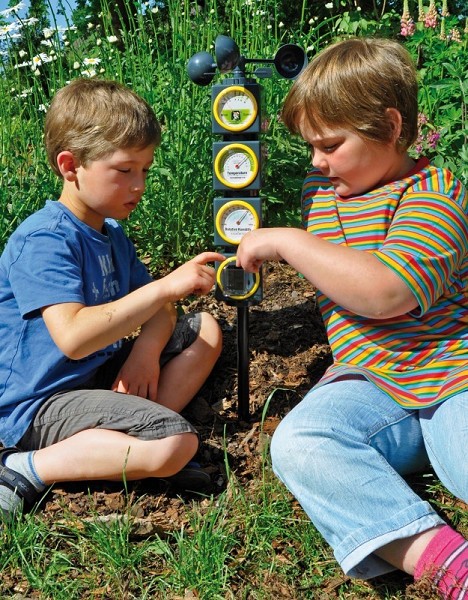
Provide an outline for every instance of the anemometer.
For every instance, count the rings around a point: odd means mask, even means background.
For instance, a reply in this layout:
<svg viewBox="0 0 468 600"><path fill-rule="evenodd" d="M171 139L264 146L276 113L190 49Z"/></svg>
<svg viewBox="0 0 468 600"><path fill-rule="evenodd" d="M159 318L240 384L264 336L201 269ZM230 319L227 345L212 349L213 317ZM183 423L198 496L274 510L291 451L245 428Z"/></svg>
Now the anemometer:
<svg viewBox="0 0 468 600"><path fill-rule="evenodd" d="M195 84L206 86L213 81L217 69L223 74L231 73L230 77L212 86L211 103L212 133L221 137L213 145L213 188L219 195L213 201L214 243L226 257L225 261L215 264L216 274L215 298L237 307L238 327L238 416L245 421L249 415L248 354L248 311L250 306L260 303L263 297L262 273L249 273L236 266L236 250L243 236L247 233L262 226L262 199L260 192L262 186L261 117L261 99L262 89L255 79L246 76L245 69L248 63L273 64L280 76L289 79L297 77L307 63L307 57L301 48L293 44L286 44L280 48L273 59L249 59L241 55L238 46L232 38L220 34L215 41L216 62L208 52L200 52L191 57L187 65L188 75ZM257 67L253 74L259 78L271 77L273 69L266 67Z"/></svg>

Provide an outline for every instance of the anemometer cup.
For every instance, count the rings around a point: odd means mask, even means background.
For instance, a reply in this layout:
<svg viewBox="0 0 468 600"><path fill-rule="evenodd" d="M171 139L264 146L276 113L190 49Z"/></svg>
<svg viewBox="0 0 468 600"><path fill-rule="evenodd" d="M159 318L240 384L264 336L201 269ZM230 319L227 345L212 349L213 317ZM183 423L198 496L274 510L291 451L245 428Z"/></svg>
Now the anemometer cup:
<svg viewBox="0 0 468 600"><path fill-rule="evenodd" d="M190 58L187 64L187 71L190 79L196 84L204 86L209 85L215 76L215 71L217 66L212 57L208 52L204 51L197 53Z"/></svg>
<svg viewBox="0 0 468 600"><path fill-rule="evenodd" d="M302 71L308 63L307 56L302 48L294 44L287 44L279 48L273 60L276 69L279 75L287 79L295 79Z"/></svg>
<svg viewBox="0 0 468 600"><path fill-rule="evenodd" d="M221 73L227 73L232 71L239 65L241 58L239 47L233 39L224 35L218 35L215 41L215 53L217 65Z"/></svg>

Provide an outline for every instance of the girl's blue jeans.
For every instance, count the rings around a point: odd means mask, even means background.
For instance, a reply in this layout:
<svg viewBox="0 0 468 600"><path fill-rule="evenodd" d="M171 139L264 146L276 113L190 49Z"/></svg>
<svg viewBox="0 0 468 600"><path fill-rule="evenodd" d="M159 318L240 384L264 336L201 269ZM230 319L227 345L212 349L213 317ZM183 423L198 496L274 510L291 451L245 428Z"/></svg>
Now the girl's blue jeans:
<svg viewBox="0 0 468 600"><path fill-rule="evenodd" d="M361 379L336 381L312 390L282 421L273 436L271 451L274 471L298 500L313 523L333 549L336 558L345 573L354 577L366 579L394 570L392 566L374 554L375 550L395 540L408 537L444 523L432 507L414 492L403 477L408 474L424 470L430 464L448 491L468 503L468 393L460 394L432 408L413 410L404 409L368 381Z"/></svg>

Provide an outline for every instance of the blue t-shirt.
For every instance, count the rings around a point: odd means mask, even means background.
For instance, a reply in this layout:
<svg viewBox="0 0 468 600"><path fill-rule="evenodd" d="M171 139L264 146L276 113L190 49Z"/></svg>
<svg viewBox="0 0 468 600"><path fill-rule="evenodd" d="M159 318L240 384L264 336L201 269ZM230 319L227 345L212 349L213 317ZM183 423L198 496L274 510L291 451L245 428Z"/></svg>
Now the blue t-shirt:
<svg viewBox="0 0 468 600"><path fill-rule="evenodd" d="M80 221L60 202L48 200L45 206L22 223L10 238L0 259L0 439L5 446L15 445L26 431L42 402L56 392L77 387L89 379L100 365L110 358L122 344L118 342L80 360L71 360L64 355L52 340L40 312L41 307L60 303L75 302L88 306L98 305L115 300L153 280L137 256L134 246L116 221L107 219L102 234Z"/></svg>

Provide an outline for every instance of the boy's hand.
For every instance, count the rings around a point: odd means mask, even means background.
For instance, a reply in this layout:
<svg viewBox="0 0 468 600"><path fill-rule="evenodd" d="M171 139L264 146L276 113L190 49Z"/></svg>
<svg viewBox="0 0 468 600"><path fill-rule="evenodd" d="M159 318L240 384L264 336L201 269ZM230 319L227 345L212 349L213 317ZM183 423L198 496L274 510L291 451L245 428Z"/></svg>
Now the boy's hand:
<svg viewBox="0 0 468 600"><path fill-rule="evenodd" d="M197 294L201 295L206 294L210 291L214 284L215 280L215 271L213 267L209 267L206 263L217 261L222 262L225 258L222 254L215 252L205 252L198 255L162 279L170 295L169 297L171 301L176 301L191 294Z"/></svg>
<svg viewBox="0 0 468 600"><path fill-rule="evenodd" d="M132 357L131 353L128 358L120 370L111 388L112 391L139 396L156 402L158 388L160 368L157 361L151 361L146 358L145 360L138 360Z"/></svg>

